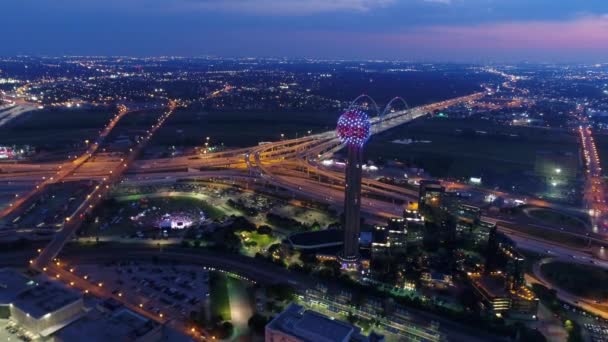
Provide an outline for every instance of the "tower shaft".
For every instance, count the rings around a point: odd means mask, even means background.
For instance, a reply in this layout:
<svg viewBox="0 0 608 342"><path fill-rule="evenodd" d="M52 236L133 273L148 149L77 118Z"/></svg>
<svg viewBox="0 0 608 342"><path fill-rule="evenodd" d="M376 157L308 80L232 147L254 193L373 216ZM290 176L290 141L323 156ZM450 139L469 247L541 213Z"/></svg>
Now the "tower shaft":
<svg viewBox="0 0 608 342"><path fill-rule="evenodd" d="M346 185L345 187L344 210L345 219L344 226L344 248L342 257L347 260L357 260L359 256L360 211L361 201L362 160L362 148L354 145L348 145L348 160L345 172Z"/></svg>

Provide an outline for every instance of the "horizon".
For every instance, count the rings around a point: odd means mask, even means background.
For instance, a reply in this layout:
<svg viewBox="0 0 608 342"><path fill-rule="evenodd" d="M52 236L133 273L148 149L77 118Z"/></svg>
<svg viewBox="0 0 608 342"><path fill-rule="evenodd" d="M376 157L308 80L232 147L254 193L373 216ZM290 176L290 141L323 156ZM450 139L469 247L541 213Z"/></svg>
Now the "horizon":
<svg viewBox="0 0 608 342"><path fill-rule="evenodd" d="M216 2L205 0L181 0L168 3L157 0L104 1L92 0L85 3L69 0L58 3L46 0L6 4L0 18L0 29L8 33L0 50L0 55L158 56L172 55L187 56L213 55L242 57L253 56L279 56L335 60L402 60L426 62L495 63L531 62L538 63L594 63L607 62L608 4L599 0L581 2L573 0L561 1L539 0L532 3L522 0L230 0Z"/></svg>
<svg viewBox="0 0 608 342"><path fill-rule="evenodd" d="M88 55L64 55L30 54L16 54L12 55L0 55L0 58L31 58L42 59L46 58L51 59L94 58L103 58L156 59L170 58L187 60L189 59L212 60L258 60L277 61L326 62L330 63L335 62L354 62L377 63L433 64L458 65L485 66L497 65L502 66L516 66L527 65L536 66L567 65L601 67L608 64L608 55L605 61L572 62L564 61L555 62L549 61L533 61L529 60L509 61L468 61L434 60L381 59L377 58L324 58L308 57L304 56L300 57L276 56L243 56L221 55L126 55L96 55L92 54Z"/></svg>

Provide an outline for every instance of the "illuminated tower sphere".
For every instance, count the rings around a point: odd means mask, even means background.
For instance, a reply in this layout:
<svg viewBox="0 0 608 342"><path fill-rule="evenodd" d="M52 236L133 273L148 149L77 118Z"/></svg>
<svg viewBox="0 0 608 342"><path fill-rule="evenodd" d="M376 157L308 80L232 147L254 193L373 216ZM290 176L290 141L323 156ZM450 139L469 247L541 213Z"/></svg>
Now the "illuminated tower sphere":
<svg viewBox="0 0 608 342"><path fill-rule="evenodd" d="M349 110L343 113L338 120L337 129L337 133L342 142L349 146L353 146L357 148L361 149L370 136L371 128L371 124L366 113L360 110L355 109Z"/></svg>
<svg viewBox="0 0 608 342"><path fill-rule="evenodd" d="M347 146L348 152L348 160L345 175L346 180L345 187L344 214L345 218L344 225L344 242L343 251L340 257L343 268L352 269L357 267L359 259L360 208L361 202L362 152L364 145L371 135L371 123L366 113L360 110L354 109L350 109L342 114L338 120L337 129L337 133L342 142Z"/></svg>

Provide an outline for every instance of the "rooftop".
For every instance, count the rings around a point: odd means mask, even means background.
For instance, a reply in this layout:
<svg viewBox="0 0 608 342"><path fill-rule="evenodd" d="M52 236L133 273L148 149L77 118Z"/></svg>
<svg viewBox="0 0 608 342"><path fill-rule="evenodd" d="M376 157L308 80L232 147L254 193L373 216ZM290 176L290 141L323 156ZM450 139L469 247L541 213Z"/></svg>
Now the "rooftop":
<svg viewBox="0 0 608 342"><path fill-rule="evenodd" d="M53 282L47 280L34 284L33 286L17 295L16 299L14 300L13 305L22 311L37 319L42 317L47 314L52 313L80 299L81 295L75 291L58 282Z"/></svg>
<svg viewBox="0 0 608 342"><path fill-rule="evenodd" d="M57 341L86 341L90 342L121 341L133 341L147 334L157 327L158 323L141 316L136 313L125 308L123 308L111 314L105 314L97 310L93 310L84 317L67 326L55 335Z"/></svg>
<svg viewBox="0 0 608 342"><path fill-rule="evenodd" d="M505 277L500 274L493 274L491 275L483 275L474 280L474 284L476 285L491 297L495 298L502 297L506 297L508 294L505 287Z"/></svg>
<svg viewBox="0 0 608 342"><path fill-rule="evenodd" d="M317 248L341 245L343 241L343 230L333 229L324 230L309 232L297 233L290 235L288 239L292 246L298 248Z"/></svg>
<svg viewBox="0 0 608 342"><path fill-rule="evenodd" d="M281 331L299 337L302 341L319 342L343 342L350 341L353 335L358 335L359 329L351 324L337 320L330 319L330 318L310 310L306 310L301 306L295 304L291 304L279 315L272 321L268 325L269 329Z"/></svg>
<svg viewBox="0 0 608 342"><path fill-rule="evenodd" d="M19 293L20 293L27 289L34 284L31 280L21 273L11 269L0 269L0 305L4 304L5 305L13 303Z"/></svg>

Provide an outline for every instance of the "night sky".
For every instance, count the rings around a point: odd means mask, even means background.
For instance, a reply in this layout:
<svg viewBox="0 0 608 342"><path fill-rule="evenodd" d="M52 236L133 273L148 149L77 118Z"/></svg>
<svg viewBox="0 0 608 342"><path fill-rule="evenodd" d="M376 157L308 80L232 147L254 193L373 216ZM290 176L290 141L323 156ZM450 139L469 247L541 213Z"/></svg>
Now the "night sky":
<svg viewBox="0 0 608 342"><path fill-rule="evenodd" d="M149 56L169 55L200 56L304 57L339 59L391 59L421 61L488 62L608 62L608 0L3 0L0 9L0 55L116 55Z"/></svg>

